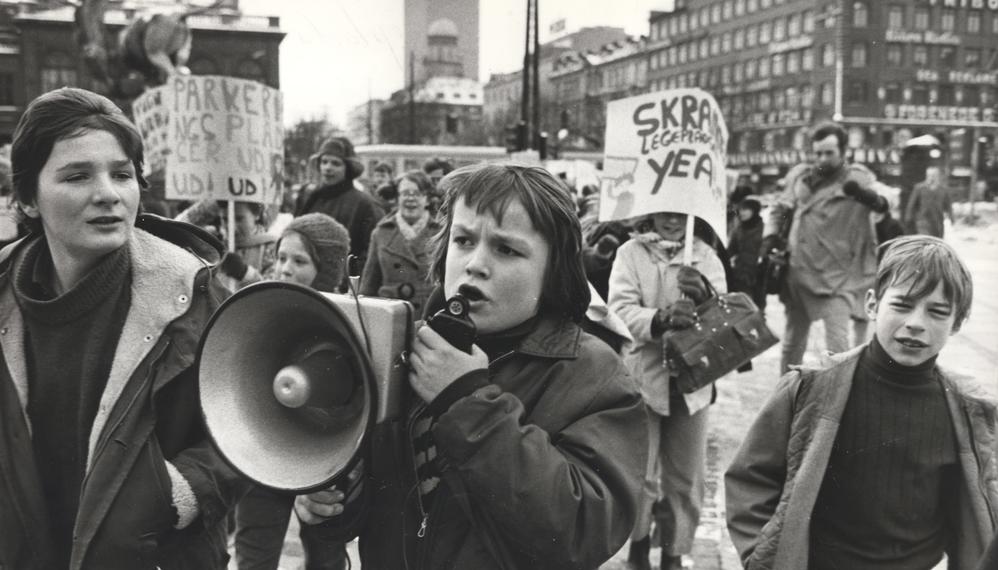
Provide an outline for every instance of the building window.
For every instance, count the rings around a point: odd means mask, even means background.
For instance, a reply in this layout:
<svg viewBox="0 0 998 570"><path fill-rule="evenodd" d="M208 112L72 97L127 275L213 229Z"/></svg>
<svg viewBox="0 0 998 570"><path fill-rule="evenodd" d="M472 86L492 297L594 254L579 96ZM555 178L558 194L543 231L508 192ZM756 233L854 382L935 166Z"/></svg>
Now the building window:
<svg viewBox="0 0 998 570"><path fill-rule="evenodd" d="M814 89L812 85L808 84L801 87L801 103L802 107L807 108L813 106L814 102Z"/></svg>
<svg viewBox="0 0 998 570"><path fill-rule="evenodd" d="M763 9L769 8L772 4L772 0L760 0L760 4Z"/></svg>
<svg viewBox="0 0 998 570"><path fill-rule="evenodd" d="M998 34L998 12L997 12L992 15L992 24L991 29L993 34Z"/></svg>
<svg viewBox="0 0 998 570"><path fill-rule="evenodd" d="M689 29L689 14L684 12L680 14L679 19L679 33L681 34L686 33Z"/></svg>
<svg viewBox="0 0 998 570"><path fill-rule="evenodd" d="M824 106L830 106L834 104L834 99L833 84L826 82L821 85L820 100L820 104Z"/></svg>
<svg viewBox="0 0 998 570"><path fill-rule="evenodd" d="M827 67L834 65L835 61L835 51L834 46L830 43L823 45L822 48L822 66Z"/></svg>
<svg viewBox="0 0 998 570"><path fill-rule="evenodd" d="M801 31L801 14L794 14L788 17L788 28L787 32L789 37L795 37L800 35Z"/></svg>
<svg viewBox="0 0 998 570"><path fill-rule="evenodd" d="M776 109L785 109L787 104L785 93L782 91L777 91L773 96L773 104Z"/></svg>
<svg viewBox="0 0 998 570"><path fill-rule="evenodd" d="M705 7L700 10L699 15L700 27L705 28L709 27L710 23L710 14L708 8Z"/></svg>
<svg viewBox="0 0 998 570"><path fill-rule="evenodd" d="M669 36L672 37L676 36L678 33L678 18L674 16L668 19L668 24Z"/></svg>
<svg viewBox="0 0 998 570"><path fill-rule="evenodd" d="M925 105L929 104L929 90L927 86L923 85L916 85L912 90L911 102L914 104Z"/></svg>
<svg viewBox="0 0 998 570"><path fill-rule="evenodd" d="M744 79L744 64L741 62L735 62L733 69L733 80L738 83Z"/></svg>
<svg viewBox="0 0 998 570"><path fill-rule="evenodd" d="M904 7L897 5L889 5L887 11L887 27L890 29L900 29L904 28Z"/></svg>
<svg viewBox="0 0 998 570"><path fill-rule="evenodd" d="M956 48L949 46L943 46L939 48L938 56L938 64L940 68L947 69L953 69L956 65Z"/></svg>
<svg viewBox="0 0 998 570"><path fill-rule="evenodd" d="M732 38L732 34L729 32L725 32L722 36L722 54L727 54L731 52Z"/></svg>
<svg viewBox="0 0 998 570"><path fill-rule="evenodd" d="M758 0L748 0L747 5L747 13L751 14L757 11L759 6L758 5Z"/></svg>
<svg viewBox="0 0 998 570"><path fill-rule="evenodd" d="M928 47L923 45L913 46L912 53L912 64L918 66L926 66L929 64Z"/></svg>
<svg viewBox="0 0 998 570"><path fill-rule="evenodd" d="M812 11L808 10L803 13L803 32L806 34L813 32L815 28L814 23L814 15Z"/></svg>
<svg viewBox="0 0 998 570"><path fill-rule="evenodd" d="M683 44L678 47L678 64L684 64L687 62L688 48L688 44Z"/></svg>
<svg viewBox="0 0 998 570"><path fill-rule="evenodd" d="M745 0L736 0L734 8L734 14L737 18L745 14L745 5L746 4Z"/></svg>
<svg viewBox="0 0 998 570"><path fill-rule="evenodd" d="M41 70L41 83L42 91L45 92L65 86L76 86L77 82L77 74L75 66L72 59L66 54L61 52L53 52L46 55L44 58Z"/></svg>
<svg viewBox="0 0 998 570"><path fill-rule="evenodd" d="M758 33L758 28L753 25L749 25L746 30L746 47L753 47L757 45ZM998 21L998 17L996 17L996 21Z"/></svg>
<svg viewBox="0 0 998 570"><path fill-rule="evenodd" d="M974 48L965 48L964 53L964 67L968 69L978 69L981 65L981 50Z"/></svg>
<svg viewBox="0 0 998 570"><path fill-rule="evenodd" d="M967 105L976 106L980 104L980 88L977 86L964 86L962 91L964 103Z"/></svg>
<svg viewBox="0 0 998 570"><path fill-rule="evenodd" d="M775 20L773 24L773 41L783 41L786 37L786 22L784 18L780 18Z"/></svg>
<svg viewBox="0 0 998 570"><path fill-rule="evenodd" d="M770 73L770 59L765 56L759 59L759 65L758 74L760 78L765 78L769 77Z"/></svg>
<svg viewBox="0 0 998 570"><path fill-rule="evenodd" d="M699 45L699 55L701 59L707 59L709 56L709 41L705 38L700 40Z"/></svg>
<svg viewBox="0 0 998 570"><path fill-rule="evenodd" d="M956 14L955 10L947 9L943 9L941 15L940 26L943 32L949 32L955 31L955 26Z"/></svg>
<svg viewBox="0 0 998 570"><path fill-rule="evenodd" d="M914 28L919 31L928 30L930 18L929 8L925 7L916 7L914 13Z"/></svg>
<svg viewBox="0 0 998 570"><path fill-rule="evenodd" d="M758 36L759 43L764 45L770 42L771 37L770 34L771 29L769 21L759 23L759 31Z"/></svg>
<svg viewBox="0 0 998 570"><path fill-rule="evenodd" d="M759 94L758 100L758 104L759 110L764 111L768 110L771 105L771 95L767 92L763 92Z"/></svg>
<svg viewBox="0 0 998 570"><path fill-rule="evenodd" d="M941 84L938 88L938 92L936 104L943 105L953 105L955 101L953 85L947 84Z"/></svg>
<svg viewBox="0 0 998 570"><path fill-rule="evenodd" d="M688 27L690 32L694 31L698 28L699 20L699 13L689 13L689 23Z"/></svg>
<svg viewBox="0 0 998 570"><path fill-rule="evenodd" d="M851 66L855 68L861 68L866 66L867 62L867 47L865 43L856 43L852 45L851 58Z"/></svg>
<svg viewBox="0 0 998 570"><path fill-rule="evenodd" d="M751 59L745 62L745 80L752 80L756 77L758 69L758 63L755 59Z"/></svg>
<svg viewBox="0 0 998 570"><path fill-rule="evenodd" d="M785 60L783 54L774 54L772 57L772 76L782 76L785 71Z"/></svg>
<svg viewBox="0 0 998 570"><path fill-rule="evenodd" d="M721 6L720 1L711 6L711 19L713 24L717 24L721 22Z"/></svg>
<svg viewBox="0 0 998 570"><path fill-rule="evenodd" d="M864 81L857 80L850 82L846 100L851 103L865 103L867 99L868 84Z"/></svg>
<svg viewBox="0 0 998 570"><path fill-rule="evenodd" d="M865 2L853 2L853 27L864 28L868 26L869 15L867 5Z"/></svg>
<svg viewBox="0 0 998 570"><path fill-rule="evenodd" d="M720 54L721 41L720 37L715 35L711 38L711 42L710 48L711 56L715 56Z"/></svg>
<svg viewBox="0 0 998 570"><path fill-rule="evenodd" d="M886 55L886 61L889 66L894 67L899 67L903 65L903 48L899 45L891 44L887 46Z"/></svg>
<svg viewBox="0 0 998 570"><path fill-rule="evenodd" d="M884 98L886 103L898 103L902 102L901 87L900 83L894 82L886 84L884 91Z"/></svg>
<svg viewBox="0 0 998 570"><path fill-rule="evenodd" d="M971 33L976 34L980 33L981 29L981 12L969 12L967 16L967 33Z"/></svg>
<svg viewBox="0 0 998 570"><path fill-rule="evenodd" d="M722 84L727 84L731 82L732 71L732 67L728 65L724 65L721 69L721 76Z"/></svg>
<svg viewBox="0 0 998 570"><path fill-rule="evenodd" d="M14 75L11 73L0 73L0 105L5 106L10 106L14 105Z"/></svg>
<svg viewBox="0 0 998 570"><path fill-rule="evenodd" d="M800 68L801 52L795 51L787 54L786 61L786 70L788 74L794 74L799 72Z"/></svg>
<svg viewBox="0 0 998 570"><path fill-rule="evenodd" d="M722 7L723 20L726 21L730 20L733 16L733 0L724 0Z"/></svg>
<svg viewBox="0 0 998 570"><path fill-rule="evenodd" d="M734 32L733 43L735 50L740 50L744 48L745 39L745 35L744 30L740 28Z"/></svg>
<svg viewBox="0 0 998 570"><path fill-rule="evenodd" d="M811 48L807 48L803 50L802 57L802 70L807 71L813 70L814 66L814 50Z"/></svg>

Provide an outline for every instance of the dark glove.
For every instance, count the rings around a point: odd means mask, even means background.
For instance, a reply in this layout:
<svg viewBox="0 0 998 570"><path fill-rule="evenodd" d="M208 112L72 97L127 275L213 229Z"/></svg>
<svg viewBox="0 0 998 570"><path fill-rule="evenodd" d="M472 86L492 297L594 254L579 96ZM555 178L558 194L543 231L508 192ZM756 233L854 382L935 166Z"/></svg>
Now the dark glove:
<svg viewBox="0 0 998 570"><path fill-rule="evenodd" d="M707 286L701 273L692 267L686 266L682 266L679 271L678 278L678 284L681 291L685 296L692 300L695 305L699 305L705 301L709 296L709 292Z"/></svg>
<svg viewBox="0 0 998 570"><path fill-rule="evenodd" d="M844 194L876 212L881 213L886 212L888 208L888 204L885 198L881 196L872 190L862 188L856 181L850 180L845 182L842 189Z"/></svg>
<svg viewBox="0 0 998 570"><path fill-rule="evenodd" d="M220 265L221 270L227 275L237 280L242 280L245 276L248 270L248 266L239 254L232 252L225 253L225 255Z"/></svg>
<svg viewBox="0 0 998 570"><path fill-rule="evenodd" d="M595 247L597 253L603 257L610 257L616 250L620 246L620 240L611 234L605 234L596 242Z"/></svg>
<svg viewBox="0 0 998 570"><path fill-rule="evenodd" d="M696 321L695 305L691 299L680 299L665 309L659 309L651 324L651 332L652 336L659 336L667 330L672 329L681 329L690 327L694 325Z"/></svg>
<svg viewBox="0 0 998 570"><path fill-rule="evenodd" d="M782 251L786 249L786 241L780 236L776 234L771 234L763 238L761 247L760 256L761 259L766 259L772 250Z"/></svg>

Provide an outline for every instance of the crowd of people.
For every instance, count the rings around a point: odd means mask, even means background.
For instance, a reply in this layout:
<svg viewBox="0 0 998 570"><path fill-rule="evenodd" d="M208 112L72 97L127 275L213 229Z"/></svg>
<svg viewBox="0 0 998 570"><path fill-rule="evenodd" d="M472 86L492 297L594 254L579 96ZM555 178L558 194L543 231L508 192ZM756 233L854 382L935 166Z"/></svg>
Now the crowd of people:
<svg viewBox="0 0 998 570"><path fill-rule="evenodd" d="M299 518L307 568L348 568L347 543L357 538L364 568L597 568L630 541L627 563L635 570L651 569L651 548L661 548L662 570L688 567L705 490L707 425L718 388L713 382L687 393L663 351L664 339L696 325L698 305L729 290L747 292L761 308L777 292L786 314L779 385L757 417L725 475L728 528L743 563L748 569L931 568L946 555L951 568L972 569L998 563L998 547L987 548L998 528L997 408L963 380L942 373L938 353L968 317L974 296L971 275L952 247L940 239L943 213L953 216L936 171L914 191L906 215L920 235L904 235L868 169L845 161L846 132L837 124L819 124L810 136L814 160L790 170L772 202L742 187L734 195L729 243L695 219L691 259L684 259L687 215L678 210L607 223L596 220L594 186L577 193L542 167L505 164L454 165L439 159L397 175L384 163L372 168L370 191L357 184L365 169L343 136L322 141L313 158L315 179L293 200L294 220L271 235L266 207L238 202L233 218L214 200L190 204L173 219L142 212L144 146L136 128L111 101L83 89L63 88L40 96L27 107L15 132L11 157L15 203L24 236L0 251L0 522L0 569L226 568L231 546L239 569L277 569L291 515ZM194 361L200 335L213 312L234 291L268 278L327 292L400 299L411 303L416 326L407 360L411 397L402 419L382 424L358 467L319 492L290 496L246 481L212 446L200 414ZM457 294L467 300L478 336L467 352L422 322ZM801 366L812 322L823 321L830 358L819 367ZM232 252L217 236L231 234Z"/></svg>

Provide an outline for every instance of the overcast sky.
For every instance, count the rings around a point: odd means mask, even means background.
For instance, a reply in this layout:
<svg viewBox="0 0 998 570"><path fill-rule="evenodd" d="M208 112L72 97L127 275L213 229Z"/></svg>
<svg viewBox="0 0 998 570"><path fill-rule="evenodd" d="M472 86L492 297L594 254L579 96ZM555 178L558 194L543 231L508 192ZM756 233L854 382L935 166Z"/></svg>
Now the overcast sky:
<svg viewBox="0 0 998 570"><path fill-rule="evenodd" d="M285 114L288 124L300 119L326 115L342 126L350 108L367 100L369 94L375 98L385 98L404 85L404 49L403 0L241 0L240 5L246 15L278 15L286 35L281 45L281 87L285 94ZM650 10L661 10L672 3L668 0L539 0L541 41L549 40L548 27L553 22L564 17L569 31L585 26L606 25L623 27L633 35L647 34L647 20ZM480 80L487 81L490 73L511 71L522 65L526 0L480 0Z"/></svg>

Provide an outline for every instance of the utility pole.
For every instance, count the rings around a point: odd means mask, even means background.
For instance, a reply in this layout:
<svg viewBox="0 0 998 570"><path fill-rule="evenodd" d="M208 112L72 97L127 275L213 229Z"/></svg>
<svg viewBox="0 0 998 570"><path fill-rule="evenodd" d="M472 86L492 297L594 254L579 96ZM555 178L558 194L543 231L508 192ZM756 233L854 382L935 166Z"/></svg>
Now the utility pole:
<svg viewBox="0 0 998 570"><path fill-rule="evenodd" d="M532 102L533 106L532 131L530 139L532 148L540 150L541 146L540 136L541 132L540 114L541 108L540 92L539 69L539 0L533 0L533 52L532 57L533 93Z"/></svg>
<svg viewBox="0 0 998 570"><path fill-rule="evenodd" d="M526 19L524 55L522 75L522 85L521 114L520 119L522 124L527 125L527 145L530 145L530 130L529 126L530 116L530 99L531 91L530 87L531 79L531 75L530 71L531 63L530 51L531 51L532 12L533 0L527 0L527 12Z"/></svg>
<svg viewBox="0 0 998 570"><path fill-rule="evenodd" d="M416 144L415 113L414 84L415 84L414 69L414 52L411 49L409 59L409 84L408 88L409 102L409 137L410 144Z"/></svg>

